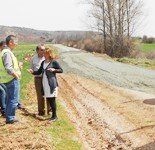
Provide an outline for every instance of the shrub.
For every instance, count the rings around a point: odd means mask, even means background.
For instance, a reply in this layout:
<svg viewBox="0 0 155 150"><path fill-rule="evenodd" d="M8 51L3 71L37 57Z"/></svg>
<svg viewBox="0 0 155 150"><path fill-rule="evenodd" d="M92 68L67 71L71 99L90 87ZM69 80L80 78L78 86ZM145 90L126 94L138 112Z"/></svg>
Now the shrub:
<svg viewBox="0 0 155 150"><path fill-rule="evenodd" d="M155 59L155 50L154 52L150 52L146 54L146 58L149 59Z"/></svg>

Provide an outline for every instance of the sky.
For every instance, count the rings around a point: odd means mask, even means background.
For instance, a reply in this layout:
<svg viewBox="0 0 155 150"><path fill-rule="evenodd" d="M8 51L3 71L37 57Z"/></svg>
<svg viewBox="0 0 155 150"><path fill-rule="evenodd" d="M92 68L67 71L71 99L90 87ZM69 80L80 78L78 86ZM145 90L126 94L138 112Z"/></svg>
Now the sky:
<svg viewBox="0 0 155 150"><path fill-rule="evenodd" d="M142 21L140 27L141 28L137 31L140 36L147 35L147 36L151 36L155 37L155 0L143 0L143 10L142 8L143 14Z"/></svg>
<svg viewBox="0 0 155 150"><path fill-rule="evenodd" d="M10 1L12 0L3 0L2 2L1 0L0 17L0 25L9 26L13 26L31 28L39 30L57 31L64 30L62 31L71 30L90 30L90 29L87 23L87 13L89 9L88 5L81 3L85 0L16 0ZM144 13L142 22L136 33L136 35L141 36L145 35L150 36L155 36L155 0L143 0L144 2L144 6L143 13Z"/></svg>

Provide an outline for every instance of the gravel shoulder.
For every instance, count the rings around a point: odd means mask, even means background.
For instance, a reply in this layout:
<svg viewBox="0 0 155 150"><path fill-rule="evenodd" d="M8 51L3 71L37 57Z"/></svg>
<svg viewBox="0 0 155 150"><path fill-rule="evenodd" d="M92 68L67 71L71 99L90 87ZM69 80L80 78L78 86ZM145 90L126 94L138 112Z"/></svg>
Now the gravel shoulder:
<svg viewBox="0 0 155 150"><path fill-rule="evenodd" d="M97 57L90 53L77 49L68 47L61 45L54 45L60 49L61 59L61 64L62 64L65 71L65 73L72 73L92 79L93 79L109 83L116 86L134 90L144 92L151 94L155 94L155 70L150 70L142 68L127 64L125 64L113 61L107 60L101 57Z"/></svg>

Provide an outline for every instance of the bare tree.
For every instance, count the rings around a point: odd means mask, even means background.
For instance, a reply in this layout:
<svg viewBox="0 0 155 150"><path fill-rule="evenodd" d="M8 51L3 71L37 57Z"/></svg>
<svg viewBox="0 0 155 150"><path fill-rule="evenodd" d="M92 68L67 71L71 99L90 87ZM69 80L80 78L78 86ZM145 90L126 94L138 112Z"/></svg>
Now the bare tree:
<svg viewBox="0 0 155 150"><path fill-rule="evenodd" d="M91 14L89 14L90 17L90 15L94 18L95 22L94 27L95 28L101 33L103 41L103 48L106 53L113 57L120 57L124 55L128 55L130 53L131 47L131 42L133 31L136 27L136 24L141 13L142 4L142 0L87 0L92 7Z"/></svg>

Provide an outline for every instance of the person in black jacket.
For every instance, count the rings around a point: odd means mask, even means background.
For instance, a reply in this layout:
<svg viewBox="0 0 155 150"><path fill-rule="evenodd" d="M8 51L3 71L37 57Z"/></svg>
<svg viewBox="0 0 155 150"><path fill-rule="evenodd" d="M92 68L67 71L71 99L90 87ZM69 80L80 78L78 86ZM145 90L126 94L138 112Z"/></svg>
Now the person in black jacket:
<svg viewBox="0 0 155 150"><path fill-rule="evenodd" d="M55 58L54 54L51 49L47 48L44 52L44 55L45 59L41 64L40 69L39 67L38 71L34 71L31 69L27 70L32 74L34 75L38 75L42 74L43 76L42 75L43 93L44 97L46 98L50 105L52 111L52 115L50 119L52 122L57 120L56 107L56 98L58 94L58 84L56 76L56 73L62 73L63 71L63 70L60 66L58 62L53 58Z"/></svg>

